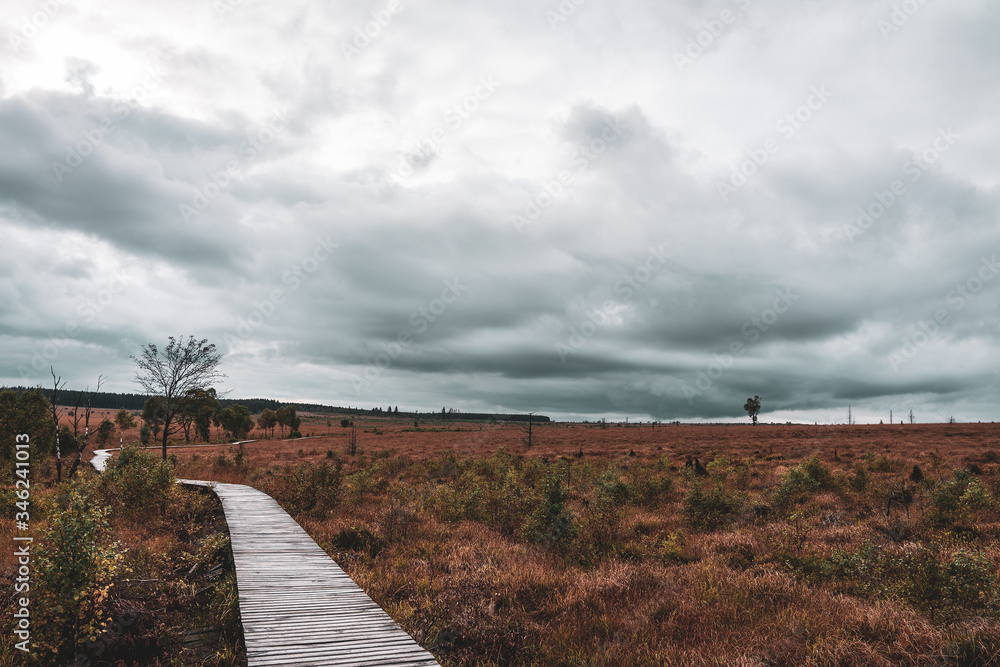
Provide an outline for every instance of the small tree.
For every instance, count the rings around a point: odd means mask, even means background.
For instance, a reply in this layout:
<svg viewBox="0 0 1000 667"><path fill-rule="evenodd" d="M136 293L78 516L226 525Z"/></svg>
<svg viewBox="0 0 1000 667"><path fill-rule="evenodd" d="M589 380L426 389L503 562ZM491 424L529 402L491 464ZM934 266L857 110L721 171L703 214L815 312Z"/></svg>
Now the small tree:
<svg viewBox="0 0 1000 667"><path fill-rule="evenodd" d="M96 433L96 440L98 444L105 446L114 434L116 428L115 423L108 419L104 419L97 428Z"/></svg>
<svg viewBox="0 0 1000 667"><path fill-rule="evenodd" d="M143 422L151 429L153 437L157 438L164 421L165 411L162 397L157 396L153 396L146 399L142 415Z"/></svg>
<svg viewBox="0 0 1000 667"><path fill-rule="evenodd" d="M275 412L269 409L264 409L258 418L257 423L258 427L273 438L273 431L277 423Z"/></svg>
<svg viewBox="0 0 1000 667"><path fill-rule="evenodd" d="M54 368L50 365L50 371L53 378L53 390L51 394L50 407L55 430L54 453L56 461L57 483L61 483L61 476L62 469L61 462L60 429L57 405L59 392L64 384L61 380L61 376L57 377L54 372Z"/></svg>
<svg viewBox="0 0 1000 667"><path fill-rule="evenodd" d="M79 418L79 407L81 400L85 400L85 405L83 418L84 422L84 432L77 449L77 455L70 469L69 478L72 479L82 459L83 454L89 444L90 432L89 426L92 410L92 394L88 387L85 391L83 397L78 391L76 403L77 407L73 412L74 418L74 437L77 437L77 421ZM103 381L103 375L98 376L96 391L100 392L101 385Z"/></svg>
<svg viewBox="0 0 1000 667"><path fill-rule="evenodd" d="M282 438L284 437L285 429L286 423L287 425L288 415L287 417L288 408L284 407L280 407L275 411L274 411L276 422L280 429L280 433Z"/></svg>
<svg viewBox="0 0 1000 667"><path fill-rule="evenodd" d="M290 432L290 437L294 437L298 430L302 420L296 414L296 410L295 406L288 406L279 409L274 413L278 424L282 427L282 435L284 435L284 427L288 427Z"/></svg>
<svg viewBox="0 0 1000 667"><path fill-rule="evenodd" d="M909 423L914 425L915 421L915 417L912 409L910 409L909 412L908 419L909 417Z"/></svg>
<svg viewBox="0 0 1000 667"><path fill-rule="evenodd" d="M51 453L56 429L50 411L50 405L40 388L18 392L8 388L0 388L0 478L6 481L13 468L7 464L15 459L16 444L23 441L17 437L22 434L28 434L32 455ZM13 489L13 480L8 483Z"/></svg>
<svg viewBox="0 0 1000 667"><path fill-rule="evenodd" d="M207 339L197 340L192 336L186 341L169 336L169 345L161 352L153 343L143 346L141 355L131 357L138 367L134 380L150 394L159 396L164 400L163 409L162 457L166 461L168 439L183 397L195 389L207 389L210 383L225 376L217 369L222 357L214 344L209 344Z"/></svg>
<svg viewBox="0 0 1000 667"><path fill-rule="evenodd" d="M234 404L220 410L218 416L220 424L225 431L229 434L230 438L236 440L245 438L253 427L254 423L249 411L244 405Z"/></svg>
<svg viewBox="0 0 1000 667"><path fill-rule="evenodd" d="M135 421L132 415L125 408L121 408L116 414L115 419L115 423L121 431L124 431L135 427Z"/></svg>
<svg viewBox="0 0 1000 667"><path fill-rule="evenodd" d="M748 398L743 407L748 413L748 415L751 419L753 424L756 425L758 420L757 419L761 406L761 400L759 396L755 395L754 397Z"/></svg>

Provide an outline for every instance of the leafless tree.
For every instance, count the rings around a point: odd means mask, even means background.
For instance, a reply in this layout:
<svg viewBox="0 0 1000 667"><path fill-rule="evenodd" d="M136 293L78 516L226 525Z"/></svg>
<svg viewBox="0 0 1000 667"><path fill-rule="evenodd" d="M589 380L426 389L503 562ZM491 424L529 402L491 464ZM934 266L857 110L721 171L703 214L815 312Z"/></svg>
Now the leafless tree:
<svg viewBox="0 0 1000 667"><path fill-rule="evenodd" d="M211 382L226 376L217 370L222 357L214 344L209 344L207 339L197 340L190 335L187 340L169 337L169 345L162 351L152 344L143 346L141 355L131 357L138 367L134 380L149 394L163 398L162 458L166 461L168 438L172 431L173 423L185 395L189 392L200 389L207 390Z"/></svg>
<svg viewBox="0 0 1000 667"><path fill-rule="evenodd" d="M50 407L55 427L55 451L57 478L57 483L61 483L61 456L59 436L59 419L57 405L57 401L60 389L65 383L61 383L61 377L56 377L52 366L49 367L53 378L53 389L50 402Z"/></svg>
<svg viewBox="0 0 1000 667"><path fill-rule="evenodd" d="M84 431L83 440L78 442L78 449L77 456L73 463L67 479L72 479L78 467L84 453L89 443L90 432L89 425L92 409L92 393L88 387L85 391L85 410L83 419L84 423ZM100 392L100 388L103 381L103 376L99 374L95 392ZM78 415L81 398L78 393L76 404L75 414ZM76 419L79 417L75 417L74 424L74 431L76 431Z"/></svg>

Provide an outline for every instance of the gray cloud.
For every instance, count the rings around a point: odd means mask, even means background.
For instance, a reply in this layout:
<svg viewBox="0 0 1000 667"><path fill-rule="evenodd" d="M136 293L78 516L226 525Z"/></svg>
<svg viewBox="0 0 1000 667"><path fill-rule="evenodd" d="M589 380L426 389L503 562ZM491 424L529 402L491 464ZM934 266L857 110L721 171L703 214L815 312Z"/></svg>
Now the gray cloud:
<svg viewBox="0 0 1000 667"><path fill-rule="evenodd" d="M111 0L60 14L0 64L0 383L32 383L46 378L50 362L76 386L106 372L111 390L132 390L129 356L143 343L186 333L207 336L222 346L233 393L340 404L542 412L571 418L740 419L746 395L762 395L765 420L842 421L849 403L861 420L912 407L925 419L992 419L997 399L998 280L991 260L1000 250L996 156L997 44L991 37L1000 10L981 0L925 5L904 26L885 33L893 3L694 2L586 4L565 15L556 3L409 4L373 29L384 3L240 7L220 17L209 5L187 4L183 22L162 8L140 19L125 3ZM728 8L737 18L721 30L713 22Z"/></svg>

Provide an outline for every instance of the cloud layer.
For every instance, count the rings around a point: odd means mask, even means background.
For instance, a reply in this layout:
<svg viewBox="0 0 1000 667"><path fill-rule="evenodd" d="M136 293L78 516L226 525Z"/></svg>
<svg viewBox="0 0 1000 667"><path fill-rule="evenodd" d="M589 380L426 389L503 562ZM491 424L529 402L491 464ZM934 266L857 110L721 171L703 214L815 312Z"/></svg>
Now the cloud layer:
<svg viewBox="0 0 1000 667"><path fill-rule="evenodd" d="M103 372L111 390L132 391L130 354L171 334L204 336L220 345L232 395L428 410L537 411L564 418L739 419L747 395L763 396L763 420L843 421L849 404L860 422L914 410L920 420L993 420L998 402L999 132L994 119L1000 96L1000 7L985 0L802 2L771 0L455 3L408 0L264 5L237 0L138 7L121 1L36 3L18 0L0 30L0 384L45 384L50 364L74 386L92 385Z"/></svg>

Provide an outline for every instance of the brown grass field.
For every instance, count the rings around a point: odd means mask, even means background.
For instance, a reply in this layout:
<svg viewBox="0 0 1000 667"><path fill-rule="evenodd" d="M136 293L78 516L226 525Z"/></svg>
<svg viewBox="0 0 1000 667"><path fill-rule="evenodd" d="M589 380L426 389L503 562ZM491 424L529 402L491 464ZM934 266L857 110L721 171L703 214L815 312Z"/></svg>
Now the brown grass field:
<svg viewBox="0 0 1000 667"><path fill-rule="evenodd" d="M301 430L307 439L171 448L177 476L251 484L275 497L391 616L445 665L1000 665L1000 502L1000 424L824 425L632 425L534 424L530 450L525 426L433 420L347 417L357 423L357 455L346 453L350 429L340 428L341 416L304 414ZM704 464L707 477L684 465L690 455Z"/></svg>
<svg viewBox="0 0 1000 667"><path fill-rule="evenodd" d="M1000 665L1000 597L997 593L1000 525L995 498L1000 491L1000 424L832 426L748 425L614 426L536 423L529 451L524 426L432 421L358 420L358 456L346 456L347 432L336 418L306 414L302 430L309 440L250 442L241 452L229 446L175 450L178 475L247 483L271 493L403 627L447 665ZM815 471L818 488L797 488L789 482L801 470ZM687 456L698 457L710 474L701 478L684 466ZM976 470L972 493L956 474L955 469ZM910 481L914 465L920 466L924 480ZM895 493L908 492L909 498L892 502Z"/></svg>

